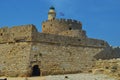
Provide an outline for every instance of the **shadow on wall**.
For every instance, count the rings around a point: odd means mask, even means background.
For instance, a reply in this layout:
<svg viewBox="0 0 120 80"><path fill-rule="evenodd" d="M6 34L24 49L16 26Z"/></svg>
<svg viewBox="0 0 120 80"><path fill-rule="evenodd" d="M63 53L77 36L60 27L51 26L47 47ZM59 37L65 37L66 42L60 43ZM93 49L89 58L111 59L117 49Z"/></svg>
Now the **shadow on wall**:
<svg viewBox="0 0 120 80"><path fill-rule="evenodd" d="M110 48L106 48L101 52L94 56L94 58L98 59L96 60L100 59L104 59L102 60L109 59L113 59L120 58L120 48L118 47L114 48L112 47L108 47Z"/></svg>

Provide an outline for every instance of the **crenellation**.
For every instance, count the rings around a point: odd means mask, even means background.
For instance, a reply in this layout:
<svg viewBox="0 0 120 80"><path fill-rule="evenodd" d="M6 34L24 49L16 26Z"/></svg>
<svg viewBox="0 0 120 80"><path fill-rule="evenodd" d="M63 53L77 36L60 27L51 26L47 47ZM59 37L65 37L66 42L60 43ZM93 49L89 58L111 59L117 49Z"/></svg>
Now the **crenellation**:
<svg viewBox="0 0 120 80"><path fill-rule="evenodd" d="M77 20L72 20L73 23L77 23Z"/></svg>
<svg viewBox="0 0 120 80"><path fill-rule="evenodd" d="M67 20L69 23L72 22L72 19L67 19Z"/></svg>

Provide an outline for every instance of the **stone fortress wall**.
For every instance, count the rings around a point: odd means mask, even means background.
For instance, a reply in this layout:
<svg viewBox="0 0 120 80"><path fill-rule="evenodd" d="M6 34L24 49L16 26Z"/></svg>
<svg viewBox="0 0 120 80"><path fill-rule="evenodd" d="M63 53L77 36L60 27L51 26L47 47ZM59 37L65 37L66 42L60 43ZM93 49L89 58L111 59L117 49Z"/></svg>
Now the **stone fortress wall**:
<svg viewBox="0 0 120 80"><path fill-rule="evenodd" d="M63 45L48 43L47 43L39 42L41 43L36 42L34 43L33 43L31 52L34 54L31 54L31 58L30 63L31 61L31 66L38 64L39 64L41 71L41 75L58 74L72 73L81 72L88 72L92 70L95 66L96 61L99 60L107 60L115 58L116 60L116 57L112 57L114 56L119 54L120 53L114 54L114 53L110 53L110 49L102 48L98 47L100 48L88 47L87 46L85 47L81 46ZM100 56L96 56L100 54L101 54L103 55ZM117 56L117 59L119 57L120 59L120 56ZM103 54L104 52L104 56ZM112 54L112 56L110 55Z"/></svg>
<svg viewBox="0 0 120 80"><path fill-rule="evenodd" d="M0 35L1 33L0 37L1 41L0 39L0 43L4 43L15 42L25 42L29 41L33 42L31 41L40 42L45 42L56 43L66 45L64 44L69 45L73 45L80 46L78 45L84 46L99 47L104 47L108 45L107 42L103 41L104 40L100 40L89 38L80 38L75 36L75 37L66 36L60 35L50 34L46 33L42 33L38 32L34 25L23 25L21 26L13 26L12 28L4 27L6 28L1 28L0 31Z"/></svg>
<svg viewBox="0 0 120 80"><path fill-rule="evenodd" d="M36 31L36 29L33 29L36 27L33 25L23 25L21 26L13 26L12 28L4 27L0 29L0 35L1 33L0 38L0 76L19 76L26 75L27 72L27 75L29 70L28 64L29 66L29 62L30 60L29 59L31 47L31 43L27 43L32 40L32 32Z"/></svg>
<svg viewBox="0 0 120 80"><path fill-rule="evenodd" d="M104 48L100 48L86 47L81 46L61 45L57 44L47 43L40 42L40 43L35 42L32 44L32 48L31 53L34 53L32 54L31 54L31 58L30 63L31 61L31 66L35 65L35 63L40 66L42 76L43 75L54 74L67 73L82 72L86 71L91 68L92 68L92 67L94 63L93 61L95 60L94 56L98 53L99 53L104 50Z"/></svg>
<svg viewBox="0 0 120 80"><path fill-rule="evenodd" d="M1 28L0 30L2 34L1 38L2 37L6 37L7 38L2 38L4 40L1 40L0 45L0 51L1 49L0 55L3 57L0 57L1 62L0 63L0 73L1 75L12 76L19 76L28 75L30 76L32 72L32 68L34 65L38 65L40 69L42 75L53 74L66 73L83 72L87 71L93 67L96 60L99 59L106 59L117 58L114 56L120 57L119 52L120 49L116 49L118 50L118 52L114 53L116 50L115 48L112 50L108 43L102 40L93 39L89 38L84 38L74 37L59 35L44 33L42 33L38 32L34 25L25 25L16 27L8 28ZM8 35L14 34L14 36L12 37L8 37ZM17 34L20 36L15 36Z"/></svg>
<svg viewBox="0 0 120 80"><path fill-rule="evenodd" d="M14 43L4 43L0 44L0 76L12 76L10 77L14 76L12 77L16 76L20 76L27 75L29 72L29 61L31 60L29 60L31 48L31 44L26 42L19 42Z"/></svg>

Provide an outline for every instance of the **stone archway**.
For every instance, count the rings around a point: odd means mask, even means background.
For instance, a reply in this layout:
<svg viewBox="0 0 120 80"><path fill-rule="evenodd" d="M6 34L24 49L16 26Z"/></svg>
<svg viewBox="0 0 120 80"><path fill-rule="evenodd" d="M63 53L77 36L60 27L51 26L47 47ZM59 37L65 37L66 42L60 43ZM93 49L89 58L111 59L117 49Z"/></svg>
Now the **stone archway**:
<svg viewBox="0 0 120 80"><path fill-rule="evenodd" d="M32 68L32 76L40 76L40 70L39 65L34 65Z"/></svg>

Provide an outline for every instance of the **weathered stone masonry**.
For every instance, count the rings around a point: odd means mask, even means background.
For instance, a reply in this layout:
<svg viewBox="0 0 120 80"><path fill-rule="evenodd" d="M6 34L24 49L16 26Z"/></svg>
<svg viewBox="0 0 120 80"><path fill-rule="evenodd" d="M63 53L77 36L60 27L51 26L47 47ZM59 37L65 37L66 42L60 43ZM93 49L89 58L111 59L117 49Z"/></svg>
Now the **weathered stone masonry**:
<svg viewBox="0 0 120 80"><path fill-rule="evenodd" d="M0 31L0 76L6 75L4 76L36 76L41 75L58 74L71 73L82 72L86 72L90 70L94 67L96 60L101 59L105 59L118 58L120 57L119 52L120 49L114 49L111 47L109 45L106 41L96 39L88 38L84 30L82 30L82 23L74 20L67 19L69 20L59 19L55 19L56 14L53 7L49 14L49 18L48 20L43 22L42 25L42 32L38 32L35 26L30 24L30 25L15 26L11 28L5 27L1 28Z"/></svg>

